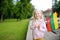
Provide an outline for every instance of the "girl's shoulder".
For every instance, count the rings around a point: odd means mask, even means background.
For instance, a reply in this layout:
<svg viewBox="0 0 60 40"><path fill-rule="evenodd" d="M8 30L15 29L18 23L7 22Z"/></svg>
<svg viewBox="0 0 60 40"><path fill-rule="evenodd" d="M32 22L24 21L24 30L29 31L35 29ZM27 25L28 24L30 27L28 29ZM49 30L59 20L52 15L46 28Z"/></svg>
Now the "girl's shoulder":
<svg viewBox="0 0 60 40"><path fill-rule="evenodd" d="M32 24L34 24L36 21L37 20L32 20Z"/></svg>
<svg viewBox="0 0 60 40"><path fill-rule="evenodd" d="M46 20L42 19L40 21L44 22Z"/></svg>
<svg viewBox="0 0 60 40"><path fill-rule="evenodd" d="M43 18L42 20L41 18L40 23L44 23L45 22Z"/></svg>
<svg viewBox="0 0 60 40"><path fill-rule="evenodd" d="M43 21L44 21L44 19L40 19Z"/></svg>

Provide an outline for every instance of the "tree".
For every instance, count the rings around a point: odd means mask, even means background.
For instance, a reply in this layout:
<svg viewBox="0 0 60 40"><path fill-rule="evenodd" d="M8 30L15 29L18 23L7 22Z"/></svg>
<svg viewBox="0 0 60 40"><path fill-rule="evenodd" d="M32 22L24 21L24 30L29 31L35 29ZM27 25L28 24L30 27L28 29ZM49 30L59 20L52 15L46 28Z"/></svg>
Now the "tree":
<svg viewBox="0 0 60 40"><path fill-rule="evenodd" d="M60 1L55 0L55 2L53 6L52 7L54 13L56 11L58 14L59 17L60 13Z"/></svg>
<svg viewBox="0 0 60 40"><path fill-rule="evenodd" d="M12 18L16 18L18 22L18 19L23 19L30 18L34 9L33 5L29 2L32 0L16 0L16 4L14 4L13 0L1 0L0 3L0 20L3 21L3 19L9 18L8 19Z"/></svg>
<svg viewBox="0 0 60 40"><path fill-rule="evenodd" d="M0 18L2 22L3 18L3 17L6 12L7 14L6 10L7 12L7 5L8 7L7 2L6 0L1 0L0 5L0 16L1 14Z"/></svg>
<svg viewBox="0 0 60 40"><path fill-rule="evenodd" d="M21 11L21 19L23 16L23 19L28 18L30 18L32 13L34 9L34 8L30 2L32 0L21 0L21 8L22 6Z"/></svg>
<svg viewBox="0 0 60 40"><path fill-rule="evenodd" d="M17 20L17 22L20 17L20 8L21 2L17 1L16 5L13 7L14 18L18 19Z"/></svg>

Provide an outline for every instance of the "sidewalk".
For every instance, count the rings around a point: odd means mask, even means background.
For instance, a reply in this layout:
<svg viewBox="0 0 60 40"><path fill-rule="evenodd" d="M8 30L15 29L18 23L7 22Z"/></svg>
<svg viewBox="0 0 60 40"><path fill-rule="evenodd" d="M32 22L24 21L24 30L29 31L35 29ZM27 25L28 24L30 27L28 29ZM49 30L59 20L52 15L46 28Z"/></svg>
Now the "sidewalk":
<svg viewBox="0 0 60 40"><path fill-rule="evenodd" d="M27 37L26 35L26 40L33 40L32 34L32 30L30 30L30 26L32 21L30 21L28 26Z"/></svg>

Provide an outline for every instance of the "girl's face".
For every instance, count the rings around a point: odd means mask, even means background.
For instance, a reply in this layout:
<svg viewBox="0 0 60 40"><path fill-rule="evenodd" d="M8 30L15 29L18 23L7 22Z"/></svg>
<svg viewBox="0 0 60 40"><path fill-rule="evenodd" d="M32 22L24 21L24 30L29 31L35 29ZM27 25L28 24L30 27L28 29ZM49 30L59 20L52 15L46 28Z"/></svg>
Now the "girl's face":
<svg viewBox="0 0 60 40"><path fill-rule="evenodd" d="M35 11L35 15L34 15L36 19L39 19L41 15L39 11Z"/></svg>
<svg viewBox="0 0 60 40"><path fill-rule="evenodd" d="M40 12L38 16L40 17L38 18L42 18L42 12Z"/></svg>

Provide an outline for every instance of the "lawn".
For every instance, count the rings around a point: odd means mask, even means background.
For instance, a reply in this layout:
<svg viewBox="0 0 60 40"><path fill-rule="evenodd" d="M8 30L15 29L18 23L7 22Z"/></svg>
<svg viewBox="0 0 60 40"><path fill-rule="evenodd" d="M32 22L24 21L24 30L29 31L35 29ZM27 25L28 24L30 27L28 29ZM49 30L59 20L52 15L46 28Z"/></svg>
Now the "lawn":
<svg viewBox="0 0 60 40"><path fill-rule="evenodd" d="M26 36L28 25L29 20L28 19L22 20L17 22L16 19L9 19L11 20L8 19L6 20L5 21L0 23L0 40L25 40L26 38Z"/></svg>

